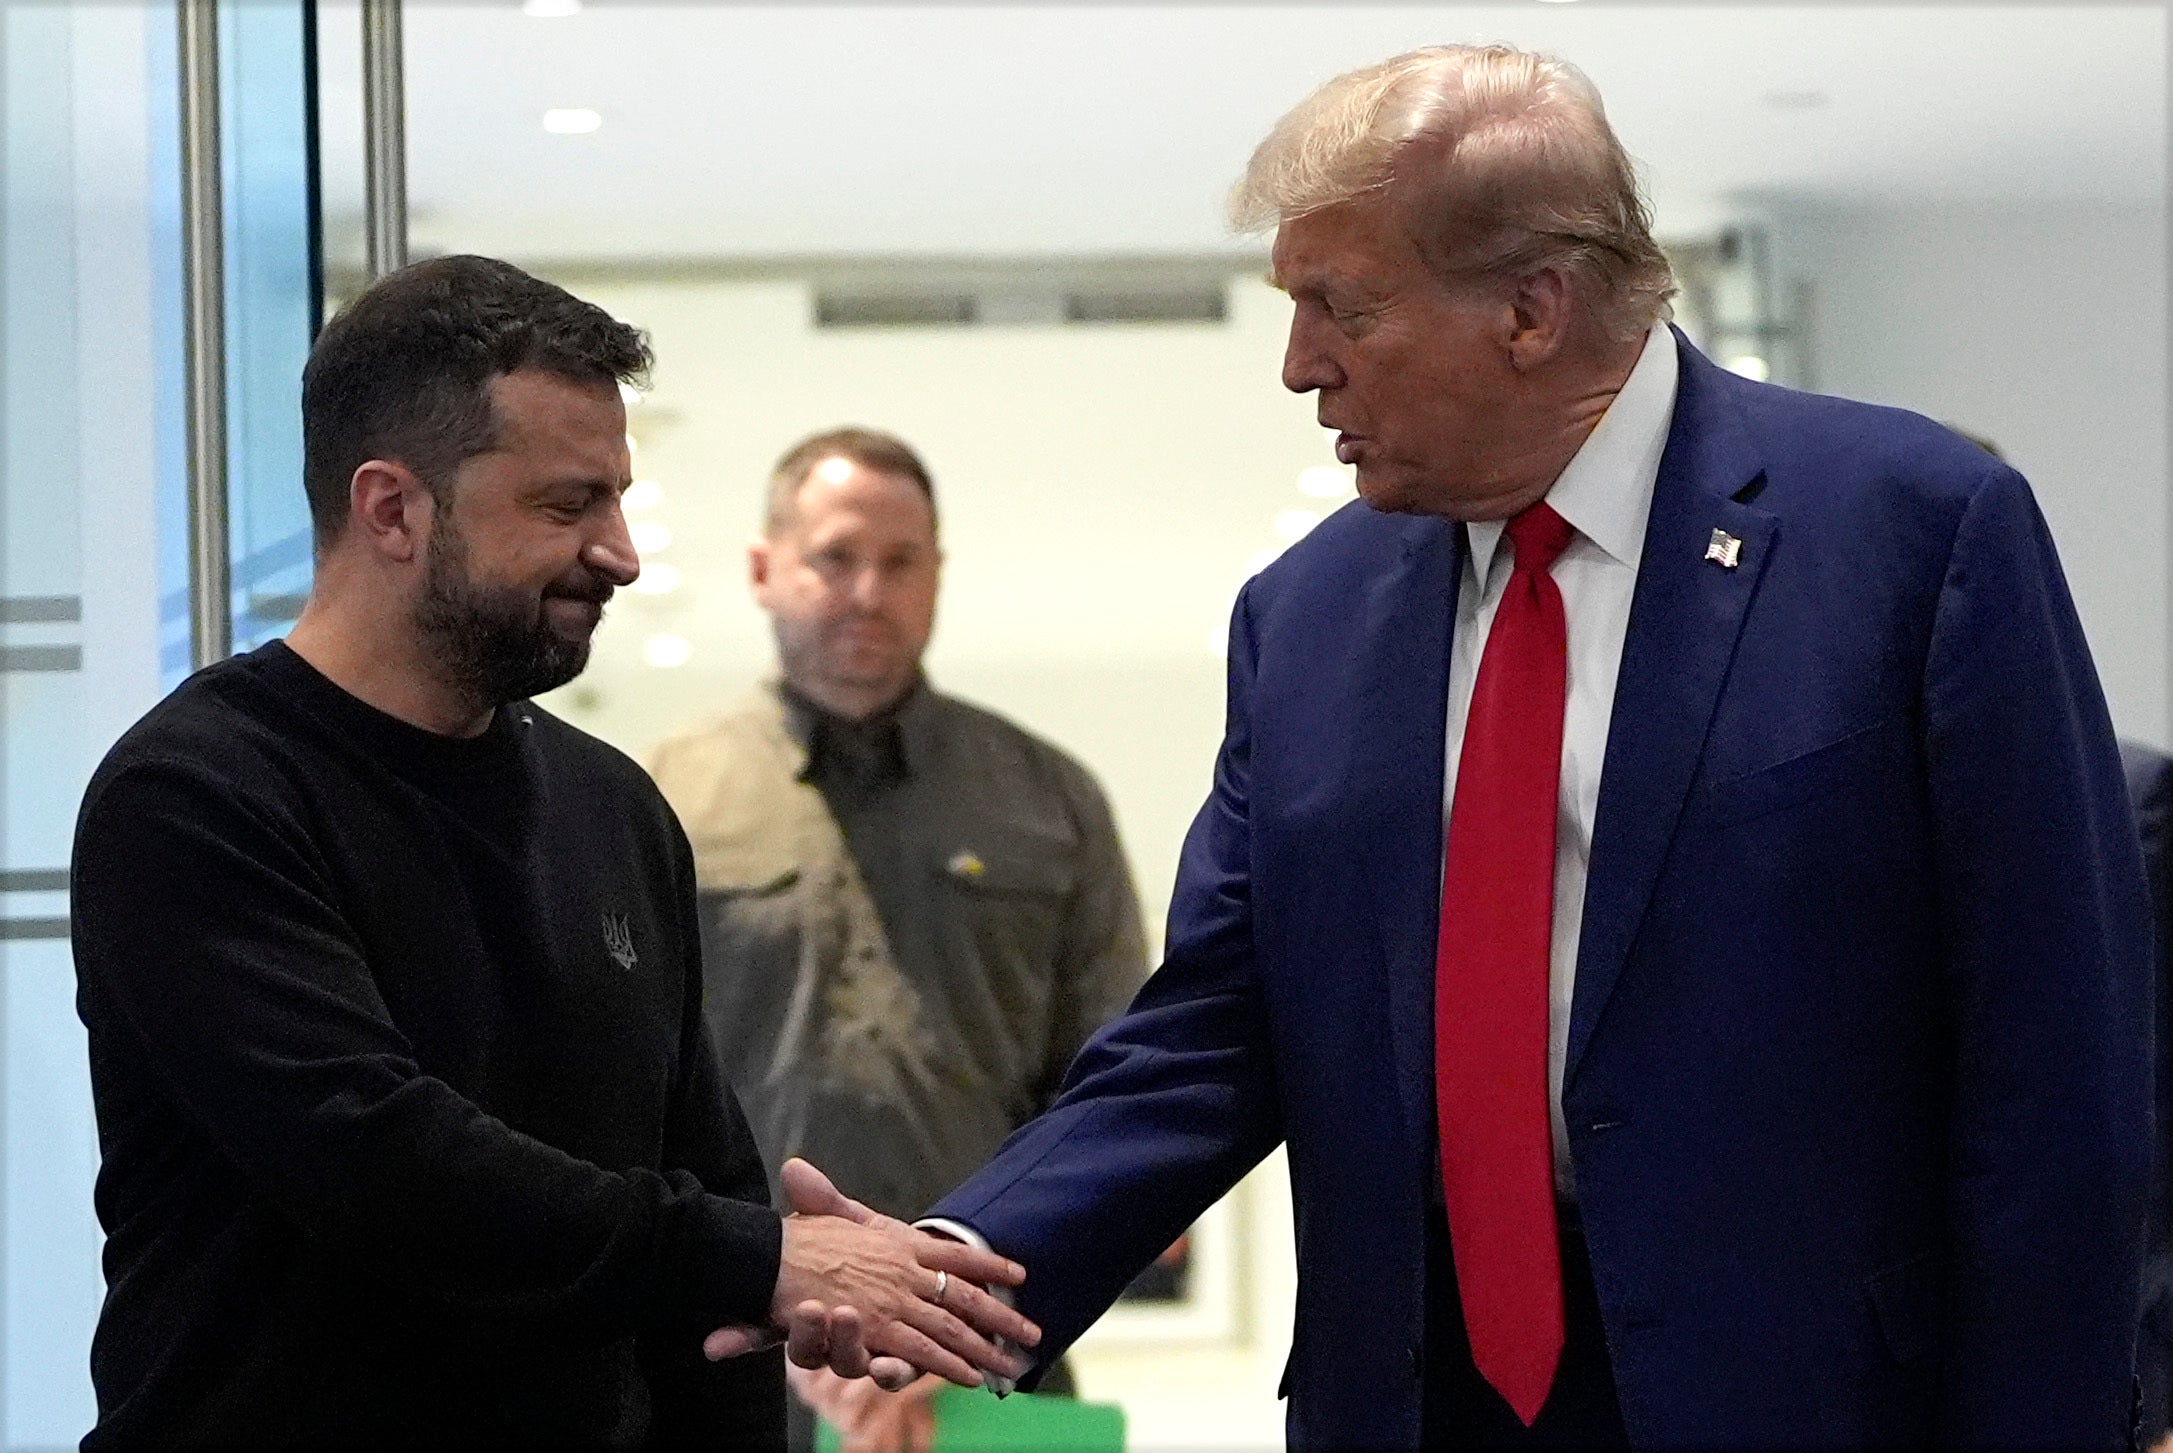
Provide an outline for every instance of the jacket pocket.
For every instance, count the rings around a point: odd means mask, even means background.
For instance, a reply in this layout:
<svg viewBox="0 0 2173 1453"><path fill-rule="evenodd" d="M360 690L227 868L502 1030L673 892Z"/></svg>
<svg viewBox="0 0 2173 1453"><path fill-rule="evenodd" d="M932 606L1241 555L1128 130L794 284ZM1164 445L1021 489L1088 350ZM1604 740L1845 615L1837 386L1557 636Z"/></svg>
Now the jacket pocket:
<svg viewBox="0 0 2173 1453"><path fill-rule="evenodd" d="M1898 769L1905 749L1906 719L1897 717L1852 731L1835 740L1783 760L1708 783L1694 793L1686 807L1685 822L1710 827L1740 823L1774 813L1872 779L1889 778L1897 787L1905 779Z"/></svg>
<svg viewBox="0 0 2173 1453"><path fill-rule="evenodd" d="M1936 1352L1944 1330L1944 1259L1937 1253L1923 1253L1874 1273L1864 1283L1875 1317L1889 1352L1899 1364L1910 1367Z"/></svg>

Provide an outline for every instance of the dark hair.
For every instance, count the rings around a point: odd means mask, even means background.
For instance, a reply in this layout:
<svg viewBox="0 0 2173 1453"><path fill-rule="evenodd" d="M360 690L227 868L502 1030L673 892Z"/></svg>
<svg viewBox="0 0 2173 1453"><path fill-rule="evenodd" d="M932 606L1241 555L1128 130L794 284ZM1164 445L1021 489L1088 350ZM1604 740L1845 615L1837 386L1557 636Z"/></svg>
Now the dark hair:
<svg viewBox="0 0 2173 1453"><path fill-rule="evenodd" d="M413 470L441 499L460 463L493 445L498 425L487 388L494 377L527 368L543 369L577 383L604 385L642 380L654 360L644 334L601 309L501 261L462 254L417 263L376 281L356 297L321 331L302 375L305 482L319 551L339 536L347 520L352 476L369 459L396 461Z"/></svg>
<svg viewBox="0 0 2173 1453"><path fill-rule="evenodd" d="M816 466L826 459L841 457L868 471L906 478L917 486L928 500L932 522L935 514L935 497L932 479L917 453L900 438L882 431L850 426L825 431L808 437L791 447L776 463L769 478L764 530L773 534L793 519L799 492Z"/></svg>

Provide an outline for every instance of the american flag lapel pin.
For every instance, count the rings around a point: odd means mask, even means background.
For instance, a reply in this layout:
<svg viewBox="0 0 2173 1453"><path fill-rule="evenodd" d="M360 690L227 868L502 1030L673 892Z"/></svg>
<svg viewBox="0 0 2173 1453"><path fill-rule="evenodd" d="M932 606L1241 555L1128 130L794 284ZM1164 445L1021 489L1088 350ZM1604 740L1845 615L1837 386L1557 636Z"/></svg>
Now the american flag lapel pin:
<svg viewBox="0 0 2173 1453"><path fill-rule="evenodd" d="M1709 562L1717 563L1726 569L1738 568L1742 540L1716 527L1712 533L1704 559Z"/></svg>

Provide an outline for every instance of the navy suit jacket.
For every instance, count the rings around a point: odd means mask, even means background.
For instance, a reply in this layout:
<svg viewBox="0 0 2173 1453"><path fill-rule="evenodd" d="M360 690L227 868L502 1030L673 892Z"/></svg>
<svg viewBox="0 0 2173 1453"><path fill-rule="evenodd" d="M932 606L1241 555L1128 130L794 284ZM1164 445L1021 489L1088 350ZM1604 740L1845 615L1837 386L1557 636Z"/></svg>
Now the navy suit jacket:
<svg viewBox="0 0 2173 1453"><path fill-rule="evenodd" d="M2117 1448L2128 1441L2149 1116L2149 928L2143 875L2106 708L2046 528L2020 475L1921 417L1754 383L1719 370L1678 337L1683 370L1632 603L1594 829L1563 1094L1581 1211L1627 1430L1637 1446L1932 1445ZM1432 1142L1432 987L1442 859L1445 705L1461 531L1352 505L1251 581L1233 613L1227 726L1210 794L1184 844L1162 970L1076 1060L1059 1101L938 1207L1029 1267L1022 1303L1057 1351L1083 1332L1139 1269L1280 1141L1288 1144L1299 1274L1287 1421L1294 1448L1414 1448L1420 1432L1425 1214ZM1735 569L1704 558L1716 528L1742 541Z"/></svg>
<svg viewBox="0 0 2173 1453"><path fill-rule="evenodd" d="M2139 832L2153 908L2156 937L2155 1161L2150 1193L2143 1294L2143 1320L2137 1350L2143 1442L2155 1442L2173 1422L2173 1152L2173 1062L2173 935L2173 757L2138 743L2120 743L2130 800Z"/></svg>

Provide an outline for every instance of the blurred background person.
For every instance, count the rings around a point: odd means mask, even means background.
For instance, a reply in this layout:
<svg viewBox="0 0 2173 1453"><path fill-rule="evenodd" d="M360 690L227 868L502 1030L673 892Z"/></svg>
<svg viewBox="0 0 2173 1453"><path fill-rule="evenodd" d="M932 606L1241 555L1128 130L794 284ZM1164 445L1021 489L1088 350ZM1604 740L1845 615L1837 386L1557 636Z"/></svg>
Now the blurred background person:
<svg viewBox="0 0 2173 1453"><path fill-rule="evenodd" d="M1070 1060L1092 1030L1121 1010L1147 974L1140 911L1110 810L1094 777L1068 754L993 713L934 691L920 668L934 622L942 557L931 476L911 447L889 434L850 427L816 434L790 448L771 472L763 534L748 551L751 590L773 624L780 674L724 715L664 743L653 755L652 774L685 823L696 850L709 1019L769 1165L802 1155L822 1166L845 1193L893 1216L916 1215L1048 1104ZM826 1415L857 1449L925 1446L933 1378L899 1393L795 1367L798 1402ZM796 1407L796 1441L807 1447L813 1423Z"/></svg>

